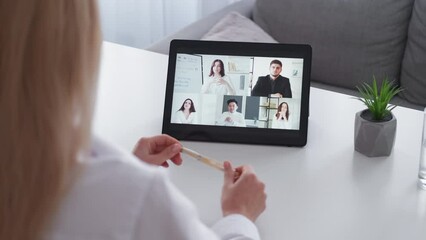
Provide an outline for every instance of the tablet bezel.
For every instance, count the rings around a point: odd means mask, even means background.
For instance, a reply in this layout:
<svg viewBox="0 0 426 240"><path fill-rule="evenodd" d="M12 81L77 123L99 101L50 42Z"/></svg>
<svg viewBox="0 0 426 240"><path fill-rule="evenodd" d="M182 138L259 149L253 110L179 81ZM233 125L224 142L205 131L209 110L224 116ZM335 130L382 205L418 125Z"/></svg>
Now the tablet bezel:
<svg viewBox="0 0 426 240"><path fill-rule="evenodd" d="M238 143L270 145L295 146L305 146L307 141L309 108L309 98L310 80L311 60L312 50L310 45L300 44L247 43L248 42L229 42L209 41L187 40L172 40L170 46L167 80L163 118L162 133L170 135L180 140L217 142ZM299 130L287 130L283 129L236 127L171 123L172 104L174 91L174 87L177 53L190 54L212 54L217 55L267 57L286 58L303 58L303 68L301 98L300 121Z"/></svg>

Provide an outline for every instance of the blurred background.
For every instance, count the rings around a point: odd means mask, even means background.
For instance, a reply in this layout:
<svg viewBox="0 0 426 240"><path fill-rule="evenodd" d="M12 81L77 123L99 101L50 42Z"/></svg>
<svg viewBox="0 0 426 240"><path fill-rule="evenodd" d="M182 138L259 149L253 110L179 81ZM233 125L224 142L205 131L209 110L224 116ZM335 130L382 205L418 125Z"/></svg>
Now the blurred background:
<svg viewBox="0 0 426 240"><path fill-rule="evenodd" d="M228 5L241 0L99 0L100 13L104 40L129 46L143 49L155 42L173 33L195 21L216 11Z"/></svg>

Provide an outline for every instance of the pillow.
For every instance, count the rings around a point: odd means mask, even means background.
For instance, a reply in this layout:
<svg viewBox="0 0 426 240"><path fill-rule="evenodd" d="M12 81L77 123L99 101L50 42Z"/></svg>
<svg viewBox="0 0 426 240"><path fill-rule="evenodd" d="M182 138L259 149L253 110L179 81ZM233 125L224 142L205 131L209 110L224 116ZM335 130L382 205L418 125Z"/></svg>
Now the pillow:
<svg viewBox="0 0 426 240"><path fill-rule="evenodd" d="M426 106L426 13L426 1L415 0L414 7L409 27L407 44L402 64L401 77L400 82L404 91L400 93L401 96L411 102L425 106Z"/></svg>
<svg viewBox="0 0 426 240"><path fill-rule="evenodd" d="M325 1L317 0L257 0L253 10L253 21L281 43L289 43L310 44L313 48L311 79L317 81L336 86L355 89L364 82L371 82L374 74L380 83L385 76L399 84L400 70L406 42L408 27L414 1L410 0L329 0Z"/></svg>
<svg viewBox="0 0 426 240"><path fill-rule="evenodd" d="M270 36L251 20L243 16L236 12L232 12L224 17L207 32L200 40L225 41L255 42L276 43L278 42Z"/></svg>

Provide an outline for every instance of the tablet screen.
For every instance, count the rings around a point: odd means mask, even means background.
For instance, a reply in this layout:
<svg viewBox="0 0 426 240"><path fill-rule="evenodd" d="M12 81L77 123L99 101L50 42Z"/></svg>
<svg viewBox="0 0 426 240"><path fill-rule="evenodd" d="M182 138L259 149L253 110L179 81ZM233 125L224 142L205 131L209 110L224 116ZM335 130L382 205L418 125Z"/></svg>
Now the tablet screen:
<svg viewBox="0 0 426 240"><path fill-rule="evenodd" d="M301 120L307 117L307 110L303 115L302 106L307 107L309 80L309 76L303 75L309 72L305 66L307 59L310 70L310 54L308 60L306 54L299 55L290 48L288 52L277 53L267 49L273 44L255 44L241 43L241 46L255 46L249 51L239 51L230 48L237 43L210 42L212 47L208 48L209 42L190 41L192 45L185 41L179 40L177 45L182 44L184 48L172 47L169 63L169 71L166 97L165 116L163 124L163 133L175 133L166 129L176 128L179 132L187 132L189 137L191 131L207 133L212 140L227 141L234 137L224 135L236 134L235 141L251 134L249 128L257 134L269 135L274 139L274 134L279 133L285 138L291 139L300 136L301 126L308 124L301 124ZM253 129L267 129L264 133Z"/></svg>
<svg viewBox="0 0 426 240"><path fill-rule="evenodd" d="M277 58L250 56L211 55L203 54L187 54L179 53L176 60L171 123L184 124L191 124L234 127L269 128L299 130L300 122L301 93L303 68L303 59L297 58Z"/></svg>

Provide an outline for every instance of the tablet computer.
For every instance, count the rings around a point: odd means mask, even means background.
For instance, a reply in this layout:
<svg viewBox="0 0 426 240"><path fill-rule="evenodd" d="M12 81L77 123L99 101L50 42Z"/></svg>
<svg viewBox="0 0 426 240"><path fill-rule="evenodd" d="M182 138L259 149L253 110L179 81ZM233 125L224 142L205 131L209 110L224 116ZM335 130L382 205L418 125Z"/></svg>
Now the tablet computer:
<svg viewBox="0 0 426 240"><path fill-rule="evenodd" d="M182 40L172 40L170 50L162 132L181 140L187 140L291 146L305 146L307 141L311 56L312 51L310 45L204 41Z"/></svg>

